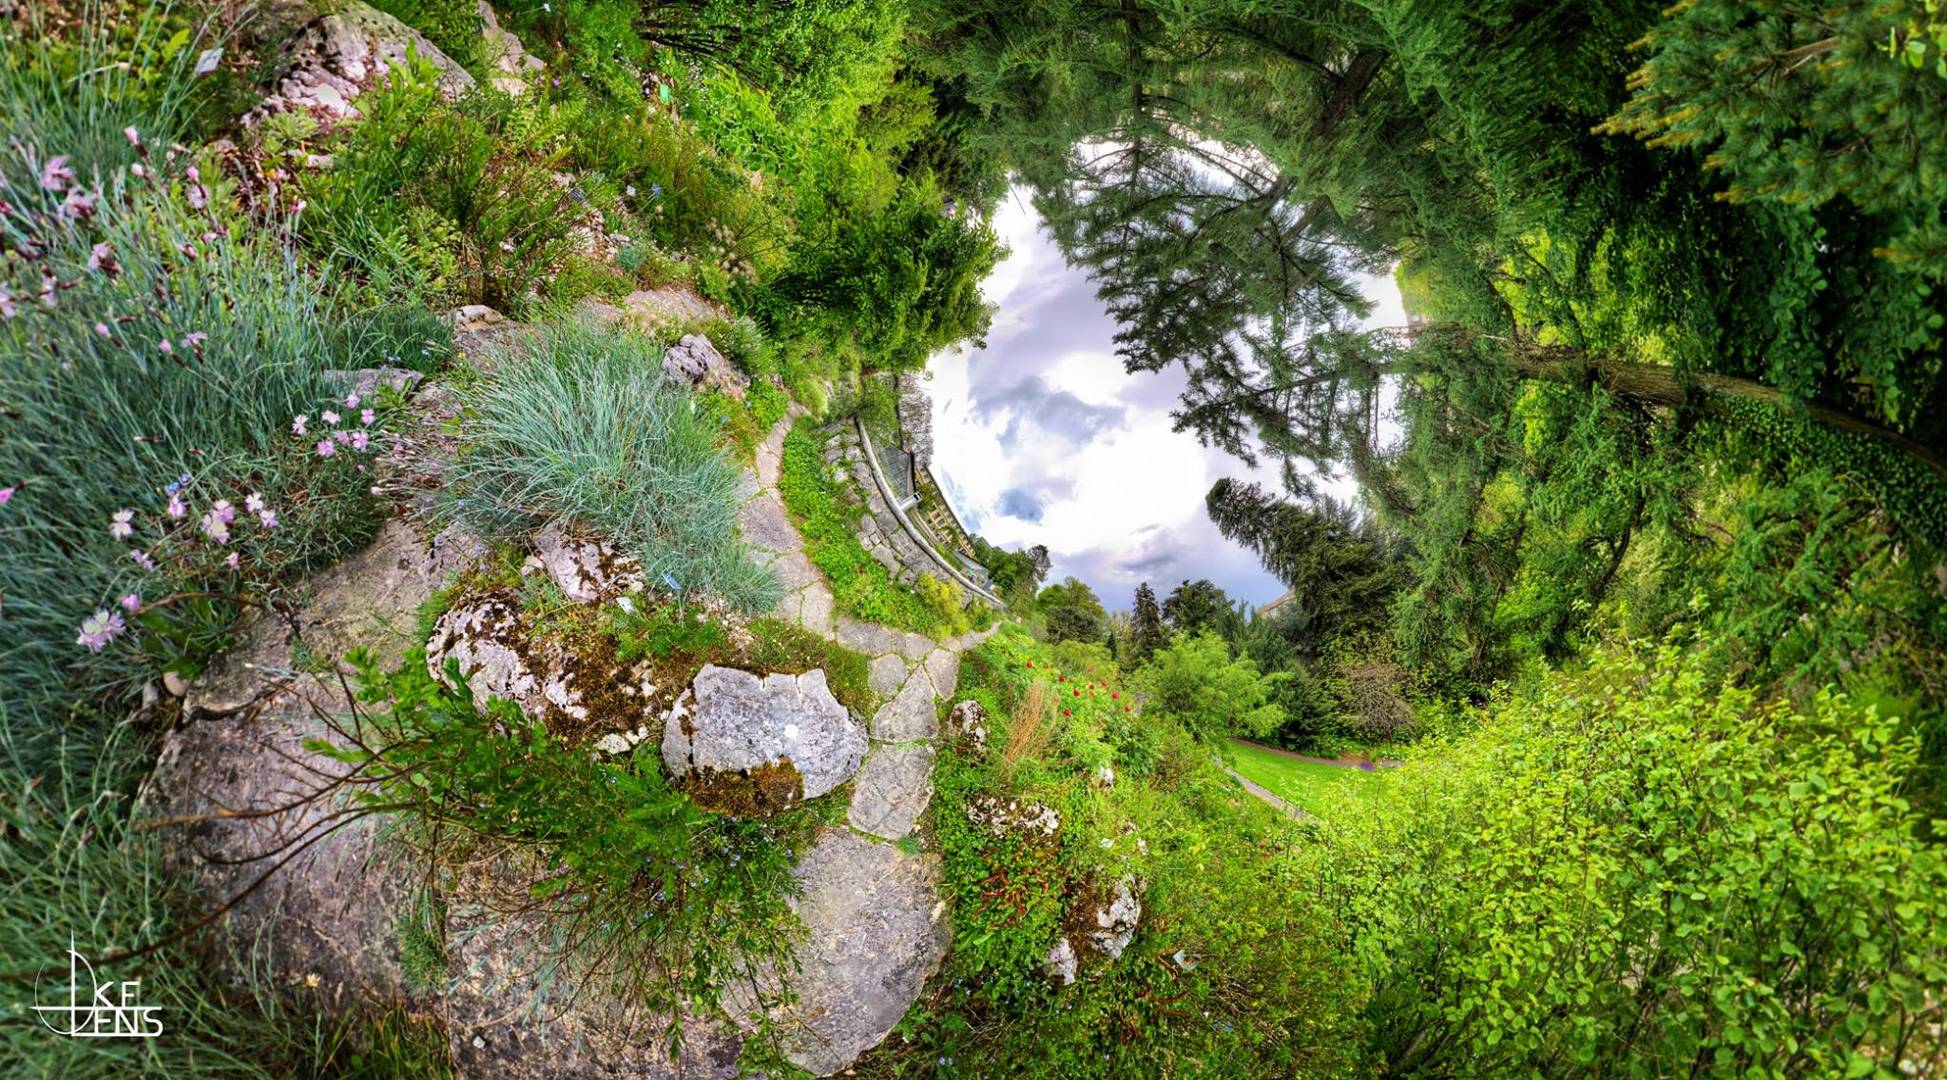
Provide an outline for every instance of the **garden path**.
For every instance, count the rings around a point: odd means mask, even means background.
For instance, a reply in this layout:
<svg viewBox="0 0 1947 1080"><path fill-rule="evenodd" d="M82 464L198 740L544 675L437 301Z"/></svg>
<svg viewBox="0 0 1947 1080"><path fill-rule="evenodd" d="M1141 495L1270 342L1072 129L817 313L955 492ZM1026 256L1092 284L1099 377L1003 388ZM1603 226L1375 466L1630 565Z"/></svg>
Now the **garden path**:
<svg viewBox="0 0 1947 1080"><path fill-rule="evenodd" d="M945 955L948 939L937 855L921 853L907 840L931 798L939 701L951 698L957 685L960 655L993 632L976 632L939 642L921 634L871 624L837 613L834 594L810 558L778 492L785 436L804 410L795 403L757 448L753 470L747 474L740 526L757 559L773 571L786 593L773 612L869 657L870 686L885 701L870 719L868 752L854 782L845 828L828 829L800 862L798 874L803 890L796 907L808 931L797 958L799 971L766 980L795 990L797 1000L775 1015L786 1054L795 1064L820 1076L838 1072L889 1034Z"/></svg>

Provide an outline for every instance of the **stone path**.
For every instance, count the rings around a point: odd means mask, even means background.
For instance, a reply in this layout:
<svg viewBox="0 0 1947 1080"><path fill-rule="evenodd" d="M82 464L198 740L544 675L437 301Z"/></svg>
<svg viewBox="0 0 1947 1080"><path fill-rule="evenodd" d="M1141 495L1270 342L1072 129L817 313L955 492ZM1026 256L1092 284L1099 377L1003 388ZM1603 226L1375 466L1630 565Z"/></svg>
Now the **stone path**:
<svg viewBox="0 0 1947 1080"><path fill-rule="evenodd" d="M846 827L829 829L805 856L797 872L804 891L796 905L808 933L797 957L799 972L784 978L799 998L777 1018L786 1054L796 1065L823 1076L839 1071L890 1033L944 957L948 942L937 855L910 854L890 842L909 836L931 799L939 700L951 698L957 685L960 653L984 640L991 632L976 632L938 643L924 635L867 623L836 613L834 596L805 550L778 492L785 435L804 411L795 405L757 448L739 523L758 560L774 571L786 594L773 612L869 657L869 685L886 700L870 719L867 755L854 783Z"/></svg>

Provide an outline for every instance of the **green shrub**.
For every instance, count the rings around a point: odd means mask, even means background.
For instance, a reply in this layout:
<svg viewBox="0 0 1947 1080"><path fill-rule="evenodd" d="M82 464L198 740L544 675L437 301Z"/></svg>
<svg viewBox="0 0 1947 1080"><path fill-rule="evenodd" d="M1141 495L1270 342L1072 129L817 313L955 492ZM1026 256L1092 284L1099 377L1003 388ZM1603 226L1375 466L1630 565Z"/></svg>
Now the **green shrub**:
<svg viewBox="0 0 1947 1080"><path fill-rule="evenodd" d="M575 298L568 290L587 277L555 278L578 258L577 228L586 222L600 223L614 201L606 186L590 181L575 188L556 179L567 163L566 136L573 111L480 88L453 104L439 92L432 65L422 62L360 98L361 117L331 143L332 167L301 175L307 208L302 233L313 247L353 271L379 296L441 306L473 301L520 313L529 309L534 298L558 301Z"/></svg>
<svg viewBox="0 0 1947 1080"><path fill-rule="evenodd" d="M448 511L489 537L513 537L556 517L594 530L643 564L652 588L713 595L746 610L766 610L779 595L773 576L752 561L737 532L738 473L717 445L717 431L684 390L664 381L660 369L661 345L645 336L579 324L547 326L522 355L497 359L493 376L461 392L468 415L450 477Z"/></svg>
<svg viewBox="0 0 1947 1080"><path fill-rule="evenodd" d="M1010 628L964 656L959 697L981 702L990 717L985 751L959 741L944 751L935 769L934 823L954 941L941 973L892 1036L854 1066L861 1077L972 1074L993 1062L1023 1077L1199 1076L1228 1077L1357 1075L1357 1008L1367 987L1339 945L1340 925L1291 825L1239 791L1214 765L1209 750L1165 717L1138 714L1125 687L1057 665L1049 648ZM1144 907L1138 931L1121 958L1109 962L1080 937L1103 890L1133 880ZM1027 829L996 833L966 816L975 799L996 798L1037 802L1060 813L1061 827L1051 836ZM1104 730L1130 717L1154 738L1154 767L1141 767L1104 739ZM1076 935L1081 976L1073 985L1057 986L1043 970L1048 950L1061 935ZM1103 764L1114 769L1115 782L1104 786L1096 775Z"/></svg>
<svg viewBox="0 0 1947 1080"><path fill-rule="evenodd" d="M1895 1076L1900 1060L1934 1060L1942 1047L1923 1019L1947 973L1947 858L1918 834L1920 818L1901 791L1919 748L1895 719L1825 690L1795 705L1719 684L1696 649L1671 645L1653 651L1603 650L1582 673L1542 673L1500 696L1473 733L1419 756L1392 776L1384 812L1336 815L1322 856L1360 930L1352 946L1370 964L1375 1045L1389 1074L1607 1076Z"/></svg>

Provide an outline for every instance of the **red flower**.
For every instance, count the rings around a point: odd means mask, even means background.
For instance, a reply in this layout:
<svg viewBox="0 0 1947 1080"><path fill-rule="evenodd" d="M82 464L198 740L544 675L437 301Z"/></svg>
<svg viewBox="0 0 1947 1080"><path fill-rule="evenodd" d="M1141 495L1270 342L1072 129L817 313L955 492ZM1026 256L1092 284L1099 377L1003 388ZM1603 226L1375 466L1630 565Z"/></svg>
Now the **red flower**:
<svg viewBox="0 0 1947 1080"><path fill-rule="evenodd" d="M1112 700L1119 698L1119 693L1113 692L1112 691L1111 696Z"/></svg>
<svg viewBox="0 0 1947 1080"><path fill-rule="evenodd" d="M1074 696L1078 697L1081 695L1081 691L1078 689L1073 692Z"/></svg>
<svg viewBox="0 0 1947 1080"><path fill-rule="evenodd" d="M1070 716L1070 711L1064 708L1063 712L1063 716Z"/></svg>
<svg viewBox="0 0 1947 1080"><path fill-rule="evenodd" d="M1035 666L1032 661L1028 661L1026 664L1027 668L1031 669Z"/></svg>

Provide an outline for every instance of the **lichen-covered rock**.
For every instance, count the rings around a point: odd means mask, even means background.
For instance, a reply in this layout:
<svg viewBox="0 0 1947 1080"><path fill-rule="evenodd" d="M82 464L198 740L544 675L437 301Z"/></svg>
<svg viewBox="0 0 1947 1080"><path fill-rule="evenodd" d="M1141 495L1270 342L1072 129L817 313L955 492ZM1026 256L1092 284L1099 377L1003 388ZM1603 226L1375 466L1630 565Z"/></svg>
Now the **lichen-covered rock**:
<svg viewBox="0 0 1947 1080"><path fill-rule="evenodd" d="M966 815L972 822L985 826L993 835L1000 836L1019 833L1034 833L1051 837L1060 829L1060 813L1053 808L1037 802L982 793L970 799L965 810Z"/></svg>
<svg viewBox="0 0 1947 1080"><path fill-rule="evenodd" d="M936 855L907 855L895 845L871 841L845 829L827 829L794 870L802 890L793 904L806 930L793 971L765 970L756 982L765 999L774 1000L781 985L795 994L796 1001L773 1014L786 1057L814 1075L828 1076L848 1068L862 1053L883 1041L917 997L946 954L951 932L938 894L939 862ZM758 1006L747 986L732 986L722 1002L731 1014L754 1018Z"/></svg>
<svg viewBox="0 0 1947 1080"><path fill-rule="evenodd" d="M270 95L244 118L246 125L258 123L270 115L302 108L326 124L359 115L353 101L391 69L406 67L411 52L438 69L438 86L448 97L457 97L475 86L474 78L415 29L359 0L345 0L307 25L289 45L289 63L274 84Z"/></svg>
<svg viewBox="0 0 1947 1080"><path fill-rule="evenodd" d="M984 751L987 747L987 714L985 708L978 701L966 700L955 704L948 715L949 732L955 737L965 740L977 750Z"/></svg>
<svg viewBox="0 0 1947 1080"><path fill-rule="evenodd" d="M1142 885L1137 879L1126 877L1117 882L1113 890L1085 906L1083 922L1087 946L1112 961L1119 958L1132 940L1140 920L1142 905L1138 894Z"/></svg>
<svg viewBox="0 0 1947 1080"><path fill-rule="evenodd" d="M867 744L865 732L830 692L822 669L799 675L775 673L764 676L707 664L676 704L664 726L662 752L665 768L701 804L742 816L770 816L802 800L822 796L857 773Z"/></svg>
<svg viewBox="0 0 1947 1080"><path fill-rule="evenodd" d="M529 640L514 599L497 594L464 601L441 615L427 644L428 671L445 682L447 660L456 661L477 706L484 708L492 697L515 702L528 720L560 733L582 731L593 720L601 725L635 724L648 719L653 688L645 673L600 671L603 686L583 687L574 657L557 642ZM591 697L597 695L607 704L601 716L594 716ZM610 701L619 695L625 703L618 707Z"/></svg>
<svg viewBox="0 0 1947 1080"><path fill-rule="evenodd" d="M718 391L739 400L743 397L748 384L747 378L717 350L707 337L699 334L687 334L665 351L661 368L667 376L693 388Z"/></svg>
<svg viewBox="0 0 1947 1080"><path fill-rule="evenodd" d="M1043 961L1043 973L1053 982L1062 986L1072 985L1076 980L1078 968L1078 957L1068 937L1061 937L1050 949Z"/></svg>
<svg viewBox="0 0 1947 1080"><path fill-rule="evenodd" d="M647 583L639 563L634 558L616 553L610 546L601 541L573 536L565 525L558 520L551 522L533 537L534 564L549 575L569 600L579 603L600 602L643 592Z"/></svg>
<svg viewBox="0 0 1947 1080"><path fill-rule="evenodd" d="M744 1039L735 1026L686 1007L682 1012L682 1048L674 1059L669 1051L670 1018L632 1002L617 1000L598 983L582 983L545 974L549 947L556 942L545 915L532 910L534 885L552 876L552 869L512 855L489 861L468 863L458 875L449 904L447 935L451 982L441 1012L456 1075L481 1080L539 1080L561 1076L646 1080L727 1080L742 1075L736 1063Z"/></svg>

